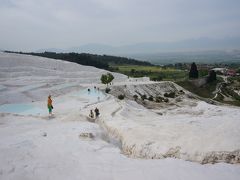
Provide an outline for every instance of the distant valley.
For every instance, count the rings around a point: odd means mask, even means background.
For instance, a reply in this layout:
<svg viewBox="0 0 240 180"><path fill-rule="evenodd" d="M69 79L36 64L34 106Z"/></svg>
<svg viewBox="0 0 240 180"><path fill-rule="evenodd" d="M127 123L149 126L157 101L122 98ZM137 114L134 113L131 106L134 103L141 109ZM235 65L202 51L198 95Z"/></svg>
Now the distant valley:
<svg viewBox="0 0 240 180"><path fill-rule="evenodd" d="M86 53L104 55L118 56L132 58L139 60L151 62L158 65L162 65L172 63L186 62L209 63L240 63L240 38L236 37L236 38L231 37L231 38L216 39L206 38L192 39L184 40L176 42L146 42L134 44L117 46L113 46L105 44L100 44L92 43L79 46L62 49L54 48L50 48L40 49L35 52L49 52L66 53L70 52L81 53Z"/></svg>
<svg viewBox="0 0 240 180"><path fill-rule="evenodd" d="M219 63L226 63L224 64L235 63L240 64L240 50L235 50L231 51L209 51L189 52L175 52L163 53L143 54L135 54L129 55L129 57L140 60L145 60L157 65L162 65L180 63L189 63L193 62L200 63L212 64Z"/></svg>

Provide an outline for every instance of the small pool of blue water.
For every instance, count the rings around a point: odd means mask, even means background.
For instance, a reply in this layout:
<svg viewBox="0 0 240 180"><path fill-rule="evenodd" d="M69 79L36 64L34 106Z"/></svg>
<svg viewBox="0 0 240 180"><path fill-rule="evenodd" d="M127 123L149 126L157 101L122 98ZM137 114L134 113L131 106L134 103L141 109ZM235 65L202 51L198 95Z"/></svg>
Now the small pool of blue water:
<svg viewBox="0 0 240 180"><path fill-rule="evenodd" d="M103 100L106 96L103 92L97 89L93 88L89 89L90 90L86 89L85 89L73 94L73 96L82 97L87 99L91 101L91 102L94 101L98 101Z"/></svg>
<svg viewBox="0 0 240 180"><path fill-rule="evenodd" d="M42 109L34 106L35 105L27 104L5 104L0 106L0 112L10 113L14 113L24 115L39 115L44 114L47 112Z"/></svg>
<svg viewBox="0 0 240 180"><path fill-rule="evenodd" d="M48 113L46 109L43 109L34 105L35 104L29 104L25 103L27 104L8 104L0 105L0 112L5 113L12 113L24 115L44 115ZM94 88L91 88L89 92L88 89L86 89L82 90L73 94L72 95L72 96L84 98L84 99L88 100L88 103L94 103L103 100L106 96L103 92Z"/></svg>

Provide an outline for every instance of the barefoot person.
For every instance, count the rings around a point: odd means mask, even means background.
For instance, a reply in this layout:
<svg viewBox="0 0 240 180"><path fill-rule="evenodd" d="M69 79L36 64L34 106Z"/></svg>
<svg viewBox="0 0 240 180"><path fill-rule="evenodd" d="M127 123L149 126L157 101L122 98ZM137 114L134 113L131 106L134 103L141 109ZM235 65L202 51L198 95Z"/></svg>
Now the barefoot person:
<svg viewBox="0 0 240 180"><path fill-rule="evenodd" d="M52 109L53 109L51 96L50 94L48 97L48 103L47 104L49 112L49 115L52 115Z"/></svg>

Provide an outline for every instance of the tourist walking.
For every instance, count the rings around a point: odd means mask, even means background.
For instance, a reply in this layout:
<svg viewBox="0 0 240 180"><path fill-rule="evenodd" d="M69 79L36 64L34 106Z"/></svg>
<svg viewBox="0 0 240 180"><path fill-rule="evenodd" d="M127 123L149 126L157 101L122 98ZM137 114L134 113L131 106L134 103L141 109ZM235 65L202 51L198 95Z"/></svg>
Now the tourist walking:
<svg viewBox="0 0 240 180"><path fill-rule="evenodd" d="M52 102L51 95L48 96L48 101L47 106L49 111L49 115L52 115L52 111L53 107Z"/></svg>

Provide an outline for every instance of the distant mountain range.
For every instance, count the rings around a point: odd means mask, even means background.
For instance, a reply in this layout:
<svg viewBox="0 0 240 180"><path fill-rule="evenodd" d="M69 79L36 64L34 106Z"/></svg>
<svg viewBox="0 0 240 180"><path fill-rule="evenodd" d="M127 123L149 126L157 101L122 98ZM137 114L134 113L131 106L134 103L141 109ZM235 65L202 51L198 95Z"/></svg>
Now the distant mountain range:
<svg viewBox="0 0 240 180"><path fill-rule="evenodd" d="M66 49L58 49L54 48L46 49L41 49L35 52L42 52L46 51L55 52L70 52L85 53L98 54L119 55L123 55L123 56L135 54L149 54L167 52L201 51L216 50L240 49L240 37L234 37L229 38L215 39L207 38L191 39L177 42L155 43L151 42L147 43L141 43L129 45L119 46L113 46L102 44L88 44L77 47L73 47Z"/></svg>
<svg viewBox="0 0 240 180"><path fill-rule="evenodd" d="M88 44L77 47L74 47L66 49L58 49L54 48L46 49L42 49L35 52L49 52L66 53L70 52L95 54L102 55L109 55L126 57L144 61L148 61L155 64L163 64L183 62L192 62L194 61L200 63L218 63L222 62L233 63L240 63L240 37L236 37L234 38L228 38L216 39L206 38L192 39L181 41L176 42L158 43L140 43L131 45L119 46L113 46L102 44Z"/></svg>

